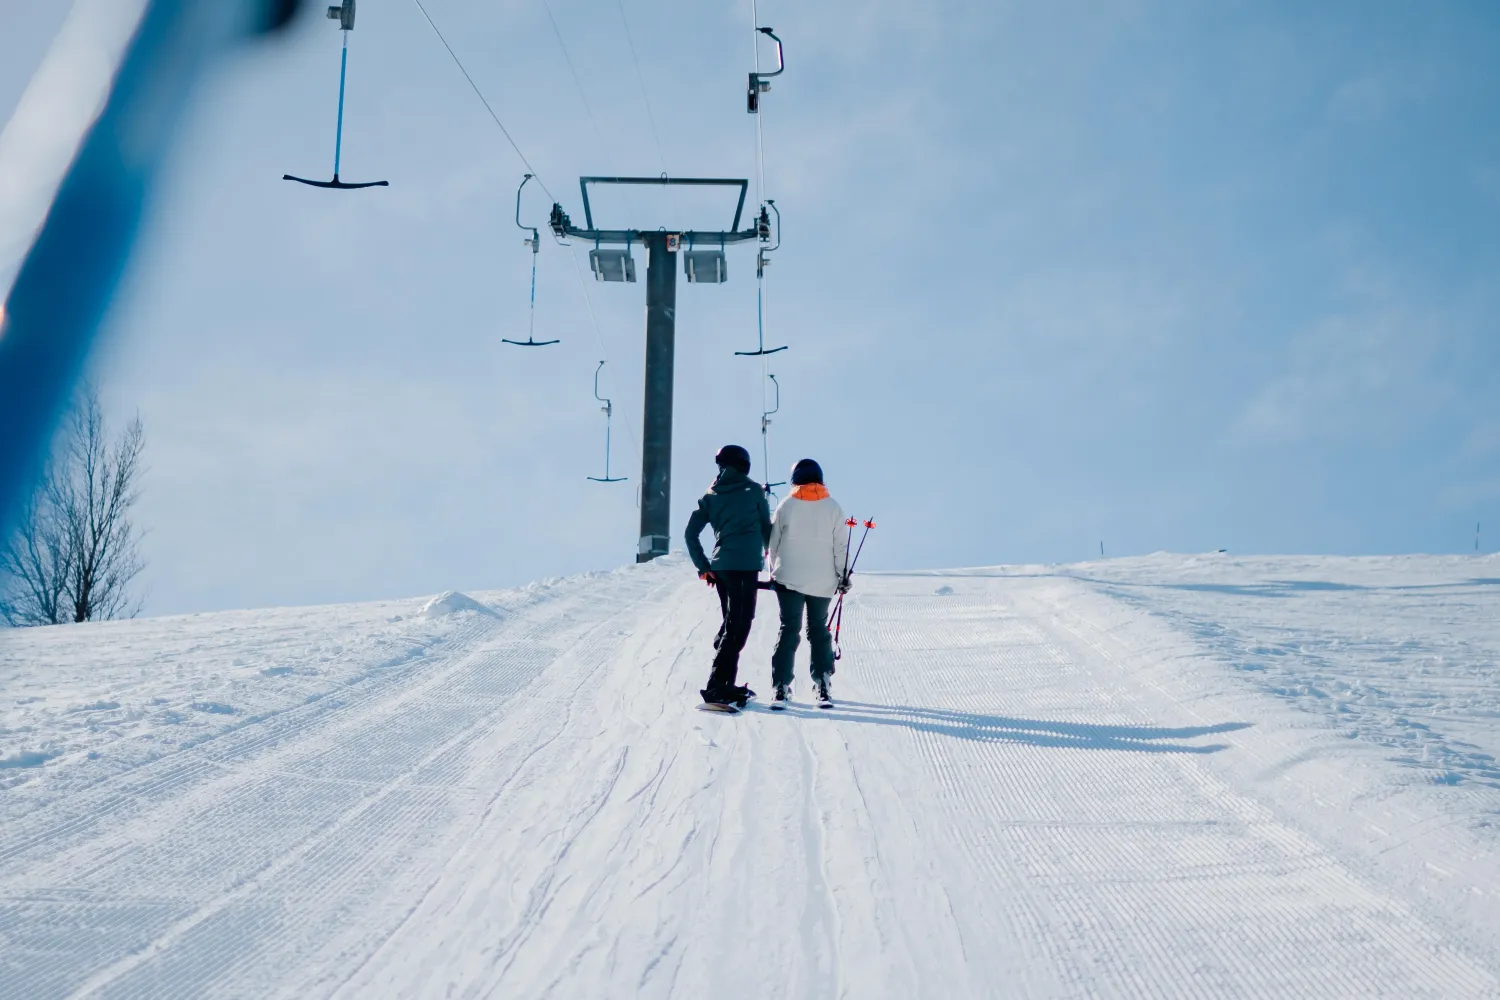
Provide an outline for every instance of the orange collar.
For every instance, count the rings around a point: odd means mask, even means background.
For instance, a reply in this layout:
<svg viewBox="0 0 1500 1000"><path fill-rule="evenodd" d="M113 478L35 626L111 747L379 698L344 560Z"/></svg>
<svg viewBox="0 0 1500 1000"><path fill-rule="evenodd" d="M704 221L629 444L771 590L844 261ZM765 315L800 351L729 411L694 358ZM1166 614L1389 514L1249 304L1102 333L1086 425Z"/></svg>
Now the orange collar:
<svg viewBox="0 0 1500 1000"><path fill-rule="evenodd" d="M810 483L794 487L790 492L791 498L807 501L815 501L828 498L830 494L825 485L818 483Z"/></svg>

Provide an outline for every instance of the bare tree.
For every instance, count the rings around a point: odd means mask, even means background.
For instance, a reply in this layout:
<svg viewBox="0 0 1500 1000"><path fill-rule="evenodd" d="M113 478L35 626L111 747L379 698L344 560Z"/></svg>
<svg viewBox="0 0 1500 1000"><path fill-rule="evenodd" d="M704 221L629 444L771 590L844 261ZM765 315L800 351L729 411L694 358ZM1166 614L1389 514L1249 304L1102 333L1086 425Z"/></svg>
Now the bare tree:
<svg viewBox="0 0 1500 1000"><path fill-rule="evenodd" d="M140 535L130 516L138 497L144 436L140 417L133 418L118 438L111 440L95 386L86 384L78 406L66 422L46 474L7 547L0 554L0 613L11 625L33 625L132 617L141 609L129 586L144 566L139 554Z"/></svg>

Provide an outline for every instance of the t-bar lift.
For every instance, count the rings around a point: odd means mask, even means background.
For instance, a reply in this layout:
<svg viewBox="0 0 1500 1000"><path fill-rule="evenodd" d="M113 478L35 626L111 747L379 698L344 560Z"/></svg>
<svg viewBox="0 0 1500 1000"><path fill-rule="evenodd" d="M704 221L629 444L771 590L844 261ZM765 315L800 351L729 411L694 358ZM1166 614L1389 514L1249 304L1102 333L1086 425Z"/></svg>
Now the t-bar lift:
<svg viewBox="0 0 1500 1000"><path fill-rule="evenodd" d="M389 185L385 180L369 182L345 182L340 180L339 173L340 166L349 34L354 29L356 6L355 0L344 0L340 5L327 7L327 19L338 21L342 36L342 45L334 164L332 180L324 181L286 174L282 178L318 188L347 190Z"/></svg>

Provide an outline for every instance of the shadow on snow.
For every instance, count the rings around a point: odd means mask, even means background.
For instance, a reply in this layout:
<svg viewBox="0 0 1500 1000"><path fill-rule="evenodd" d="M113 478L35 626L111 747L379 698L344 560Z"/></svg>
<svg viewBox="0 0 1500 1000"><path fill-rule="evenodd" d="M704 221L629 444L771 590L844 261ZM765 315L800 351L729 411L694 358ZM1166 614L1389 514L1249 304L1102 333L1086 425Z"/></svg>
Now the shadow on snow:
<svg viewBox="0 0 1500 1000"><path fill-rule="evenodd" d="M1229 749L1227 744L1217 743L1197 745L1177 741L1249 728L1250 723L1236 722L1208 726L1171 728L1140 726L1123 726L1031 720L941 709L840 700L832 710L793 705L788 714L853 723L894 726L976 741L1018 743L1042 747L1165 753L1207 754Z"/></svg>

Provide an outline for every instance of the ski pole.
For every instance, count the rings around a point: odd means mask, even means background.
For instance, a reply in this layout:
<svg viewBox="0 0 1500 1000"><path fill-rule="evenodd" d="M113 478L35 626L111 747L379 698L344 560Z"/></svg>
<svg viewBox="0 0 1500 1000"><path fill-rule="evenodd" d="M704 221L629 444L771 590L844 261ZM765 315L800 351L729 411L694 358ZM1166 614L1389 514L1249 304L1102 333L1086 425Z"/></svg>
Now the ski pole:
<svg viewBox="0 0 1500 1000"><path fill-rule="evenodd" d="M851 573L858 560L860 554L870 531L877 526L873 519L868 519L863 522L864 530L860 542L853 559L849 565L846 574Z"/></svg>
<svg viewBox="0 0 1500 1000"><path fill-rule="evenodd" d="M852 545L852 534L854 527L858 526L858 521L852 516L846 520L845 524L848 529L846 540L846 546L845 561L841 581L846 581L851 570L850 559L850 549Z"/></svg>
<svg viewBox="0 0 1500 1000"><path fill-rule="evenodd" d="M842 653L839 635L841 628L844 593L840 590L833 611L834 657L836 661L841 659ZM850 549L852 545L852 532L859 522L852 516L846 520L845 524L848 529L846 540L845 562L840 580L841 584L847 583L851 569L850 554Z"/></svg>
<svg viewBox="0 0 1500 1000"><path fill-rule="evenodd" d="M833 611L834 631L834 657L836 661L841 659L842 655L840 636L845 593L840 591ZM846 564L842 582L847 584L851 573L857 564L857 561L870 530L877 526L872 518L862 522L865 529L858 547L850 560L846 542ZM859 522L851 516L846 522L849 529L849 541L852 542L852 530Z"/></svg>

